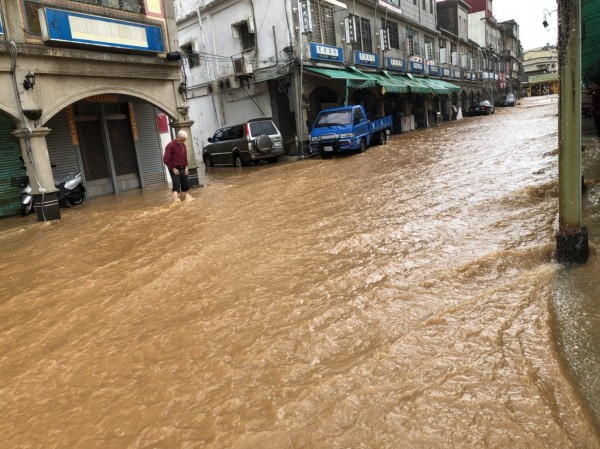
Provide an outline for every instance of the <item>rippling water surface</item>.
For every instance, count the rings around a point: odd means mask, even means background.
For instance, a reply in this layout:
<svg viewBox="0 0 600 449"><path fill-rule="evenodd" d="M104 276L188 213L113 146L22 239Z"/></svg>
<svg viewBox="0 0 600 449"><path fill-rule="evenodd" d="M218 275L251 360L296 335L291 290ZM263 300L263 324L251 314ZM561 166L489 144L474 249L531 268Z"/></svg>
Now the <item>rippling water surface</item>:
<svg viewBox="0 0 600 449"><path fill-rule="evenodd" d="M238 169L212 167L191 201L170 206L168 189L99 198L65 211L61 222L37 223L34 217L7 219L0 223L1 284L0 289L0 447L5 448L497 448L600 448L593 416L600 416L598 269L597 251L600 229L599 145L590 139L584 156L589 187L584 206L591 245L590 261L585 266L566 269L552 262L557 209L557 97L524 99L518 107L499 109L494 116L471 118L393 137L387 145L373 147L363 154L329 160L313 159Z"/></svg>

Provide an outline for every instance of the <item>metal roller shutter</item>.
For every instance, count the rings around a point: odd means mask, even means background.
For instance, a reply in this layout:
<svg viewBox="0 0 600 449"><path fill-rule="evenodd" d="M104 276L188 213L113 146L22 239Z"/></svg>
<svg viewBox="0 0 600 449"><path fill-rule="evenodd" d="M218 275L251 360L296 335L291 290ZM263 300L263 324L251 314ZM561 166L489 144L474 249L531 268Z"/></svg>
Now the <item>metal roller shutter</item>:
<svg viewBox="0 0 600 449"><path fill-rule="evenodd" d="M295 144L296 128L295 117L290 108L289 99L285 91L281 80L276 80L270 83L271 100L274 106L272 109L274 110L274 120L280 131L288 152L293 148Z"/></svg>
<svg viewBox="0 0 600 449"><path fill-rule="evenodd" d="M15 122L13 118L0 112L0 217L6 217L20 213L21 200L20 189L11 185L11 178L26 175L25 170L21 168L22 164L18 158L21 154L19 142L11 133L15 130Z"/></svg>
<svg viewBox="0 0 600 449"><path fill-rule="evenodd" d="M162 159L162 152L156 117L154 108L151 104L145 103L133 103L138 134L138 139L136 144L140 166L140 170L143 188L155 185L162 184L166 182Z"/></svg>
<svg viewBox="0 0 600 449"><path fill-rule="evenodd" d="M62 110L50 119L45 125L51 129L50 133L46 136L46 140L50 161L57 166L52 171L55 178L61 178L69 172L81 171L81 163L78 155L77 148L72 142L66 110Z"/></svg>

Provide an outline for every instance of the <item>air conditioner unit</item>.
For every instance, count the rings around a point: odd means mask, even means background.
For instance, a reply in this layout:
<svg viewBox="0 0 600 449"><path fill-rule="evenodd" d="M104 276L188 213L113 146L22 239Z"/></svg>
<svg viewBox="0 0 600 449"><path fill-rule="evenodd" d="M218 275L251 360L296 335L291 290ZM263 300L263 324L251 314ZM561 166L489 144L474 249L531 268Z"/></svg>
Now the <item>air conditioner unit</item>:
<svg viewBox="0 0 600 449"><path fill-rule="evenodd" d="M252 75L254 70L253 69L252 62L246 58L242 57L242 58L233 59L233 64L234 72L236 76L245 76Z"/></svg>
<svg viewBox="0 0 600 449"><path fill-rule="evenodd" d="M241 83L239 79L235 76L231 76L230 78L229 76L230 88L234 89L237 88L241 87Z"/></svg>

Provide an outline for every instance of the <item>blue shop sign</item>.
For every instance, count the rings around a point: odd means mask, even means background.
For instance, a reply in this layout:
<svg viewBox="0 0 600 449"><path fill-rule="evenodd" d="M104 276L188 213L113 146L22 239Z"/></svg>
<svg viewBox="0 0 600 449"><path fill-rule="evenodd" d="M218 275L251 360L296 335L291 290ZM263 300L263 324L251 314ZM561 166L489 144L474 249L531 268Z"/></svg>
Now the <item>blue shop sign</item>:
<svg viewBox="0 0 600 449"><path fill-rule="evenodd" d="M42 34L44 40L54 42L66 42L87 45L143 51L158 53L164 52L162 29L161 27L98 16L44 7L43 12L43 20L41 20Z"/></svg>
<svg viewBox="0 0 600 449"><path fill-rule="evenodd" d="M327 61L332 62L338 62L343 63L343 52L342 48L325 45L317 43L311 42L310 45L310 55L311 59Z"/></svg>
<svg viewBox="0 0 600 449"><path fill-rule="evenodd" d="M429 67L428 65L428 71L430 75L439 76L440 72L440 68L439 67L434 65L430 65Z"/></svg>
<svg viewBox="0 0 600 449"><path fill-rule="evenodd" d="M442 76L445 77L451 77L451 70L448 68L442 68Z"/></svg>
<svg viewBox="0 0 600 449"><path fill-rule="evenodd" d="M3 34L3 27L1 17L0 20L0 34Z"/></svg>
<svg viewBox="0 0 600 449"><path fill-rule="evenodd" d="M405 60L396 58L387 57L386 60L386 68L390 70L402 71L406 71Z"/></svg>
<svg viewBox="0 0 600 449"><path fill-rule="evenodd" d="M409 65L411 73L423 73L424 71L424 64L420 62L412 61L410 61L410 65Z"/></svg>
<svg viewBox="0 0 600 449"><path fill-rule="evenodd" d="M360 51L354 51L354 60L355 64L373 67L379 67L379 58L377 54L364 52Z"/></svg>

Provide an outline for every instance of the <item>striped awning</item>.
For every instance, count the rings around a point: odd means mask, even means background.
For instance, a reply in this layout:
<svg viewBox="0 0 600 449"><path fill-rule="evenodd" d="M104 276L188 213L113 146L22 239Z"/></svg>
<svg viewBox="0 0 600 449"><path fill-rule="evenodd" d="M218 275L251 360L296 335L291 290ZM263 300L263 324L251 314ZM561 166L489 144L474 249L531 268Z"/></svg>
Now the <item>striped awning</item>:
<svg viewBox="0 0 600 449"><path fill-rule="evenodd" d="M460 87L442 80L427 78L416 77L411 74L403 75L399 75L393 74L387 71L382 71L377 73L371 72L364 72L352 66L342 69L307 67L306 70L331 79L336 79L345 80L346 87L357 88L368 88L378 86L382 87L383 93L404 93L435 94L444 95L460 91Z"/></svg>

